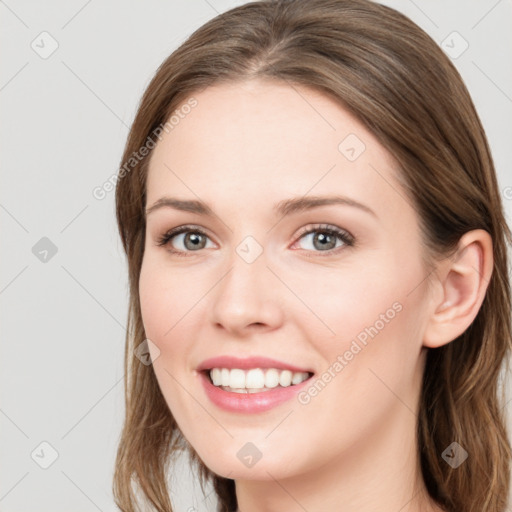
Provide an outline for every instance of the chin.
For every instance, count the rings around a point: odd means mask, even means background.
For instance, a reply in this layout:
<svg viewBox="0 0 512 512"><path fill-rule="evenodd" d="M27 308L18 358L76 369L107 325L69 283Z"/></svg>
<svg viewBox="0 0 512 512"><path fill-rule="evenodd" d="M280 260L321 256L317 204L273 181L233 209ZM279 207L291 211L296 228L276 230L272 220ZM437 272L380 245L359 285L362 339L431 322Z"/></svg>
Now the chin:
<svg viewBox="0 0 512 512"><path fill-rule="evenodd" d="M266 455L262 452L259 456L252 445L249 444L231 449L230 448L220 451L217 446L217 452L209 453L205 458L199 455L201 460L212 473L224 478L247 480L257 480L266 481L288 477L293 470L290 466L289 462L291 458L283 455ZM220 452L224 455L219 456ZM229 455L232 451L233 455Z"/></svg>

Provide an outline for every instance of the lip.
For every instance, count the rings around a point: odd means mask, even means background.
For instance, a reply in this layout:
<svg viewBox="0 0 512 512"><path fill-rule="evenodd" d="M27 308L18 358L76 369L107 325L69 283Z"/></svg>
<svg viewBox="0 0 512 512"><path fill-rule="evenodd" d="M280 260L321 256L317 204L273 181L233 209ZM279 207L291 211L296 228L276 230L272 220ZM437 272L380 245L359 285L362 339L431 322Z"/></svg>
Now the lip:
<svg viewBox="0 0 512 512"><path fill-rule="evenodd" d="M246 358L239 358L232 356L218 356L204 361L197 367L197 371L200 372L214 368L226 368L231 369L236 368L245 370L255 368L274 368L282 370L289 370L293 372L302 372L315 373L311 368L301 368L278 360L265 357L253 356Z"/></svg>
<svg viewBox="0 0 512 512"><path fill-rule="evenodd" d="M286 387L277 387L270 390L256 393L238 393L225 391L219 387L213 385L208 376L206 369L198 372L199 377L207 396L212 403L225 411L252 414L264 412L292 399L305 387L310 385L312 376L299 384Z"/></svg>

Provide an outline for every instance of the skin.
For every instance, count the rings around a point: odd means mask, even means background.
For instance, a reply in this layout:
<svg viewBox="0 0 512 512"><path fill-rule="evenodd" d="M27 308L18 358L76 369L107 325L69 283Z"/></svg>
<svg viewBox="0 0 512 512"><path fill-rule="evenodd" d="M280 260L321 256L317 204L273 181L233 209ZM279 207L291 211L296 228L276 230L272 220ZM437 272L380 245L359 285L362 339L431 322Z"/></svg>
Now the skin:
<svg viewBox="0 0 512 512"><path fill-rule="evenodd" d="M417 215L397 181L397 163L364 126L333 100L312 89L273 82L251 81L210 87L194 96L199 104L159 141L151 157L147 186L147 207L163 196L205 201L216 214L210 217L163 207L147 215L145 251L139 285L142 314L156 376L166 401L185 437L213 473L235 479L239 509L244 512L287 510L317 512L343 508L343 512L413 512L438 510L427 496L417 461L415 434L419 394L427 349L451 342L471 324L483 300L492 269L492 241L485 231L468 232L461 240L456 257L440 261L428 284ZM350 348L352 341L397 302L402 308L307 405L294 399L261 414L243 414L224 411L208 401L195 369L204 359L220 355L263 355L323 373ZM325 205L283 217L272 212L272 205L291 197L343 195L370 207L376 216L348 205ZM333 250L312 241L315 234L301 234L319 224L328 224L349 232L356 240L352 247L338 240ZM171 228L187 224L198 226L207 232L204 248L185 246L183 233L163 247L156 243ZM250 265L236 253L236 247L250 234L264 250ZM364 151L352 162L337 148L348 134L355 134L365 145ZM252 467L245 467L236 454L247 441L257 446L263 457ZM169 252L174 248L185 256Z"/></svg>

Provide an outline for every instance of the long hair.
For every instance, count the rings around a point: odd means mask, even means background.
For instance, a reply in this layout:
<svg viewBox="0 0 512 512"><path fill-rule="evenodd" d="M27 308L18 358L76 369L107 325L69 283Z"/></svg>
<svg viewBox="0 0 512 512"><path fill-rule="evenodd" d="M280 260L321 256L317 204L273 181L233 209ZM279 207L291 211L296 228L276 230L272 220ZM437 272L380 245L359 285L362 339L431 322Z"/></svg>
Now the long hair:
<svg viewBox="0 0 512 512"><path fill-rule="evenodd" d="M441 348L429 349L423 378L417 432L417 452L428 493L447 512L504 512L508 500L511 451L504 414L505 388L499 380L508 368L511 345L511 304L507 244L512 243L512 235L506 223L492 157L482 125L469 94L455 66L432 39L412 21L395 10L368 0L285 0L252 2L232 9L212 19L198 29L161 64L141 99L123 154L116 189L116 213L120 236L127 256L130 293L125 355L125 420L118 447L113 486L115 501L124 512L136 511L136 488L158 512L172 512L167 478L171 459L182 450L188 450L203 482L210 478L219 500L219 512L233 512L237 507L234 481L211 473L182 436L159 388L152 366L142 365L133 352L146 337L142 323L138 287L145 237L146 178L151 151L143 158L135 158L169 120L178 106L209 86L255 78L310 87L334 99L363 123L399 163L399 178L420 219L420 227L428 261L451 256L462 234L480 228L492 235L494 266L483 304L471 326L459 337ZM470 454L467 460L455 470L442 459L442 452L456 440Z"/></svg>

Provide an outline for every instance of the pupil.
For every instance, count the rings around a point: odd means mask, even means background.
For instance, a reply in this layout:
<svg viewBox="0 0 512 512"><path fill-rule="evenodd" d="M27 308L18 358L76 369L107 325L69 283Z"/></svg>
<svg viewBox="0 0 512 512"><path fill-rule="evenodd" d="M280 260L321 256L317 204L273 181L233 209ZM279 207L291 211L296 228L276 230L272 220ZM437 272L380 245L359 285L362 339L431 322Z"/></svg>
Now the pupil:
<svg viewBox="0 0 512 512"><path fill-rule="evenodd" d="M201 239L202 235L195 233L189 233L185 238L185 245L186 245L188 249L193 248L198 248L201 244ZM188 243L189 242L191 243L190 247Z"/></svg>
<svg viewBox="0 0 512 512"><path fill-rule="evenodd" d="M320 246L321 248L325 248L329 245L328 249L334 247L331 242L335 239L329 234L321 233L316 236L315 235L314 241L321 241Z"/></svg>

